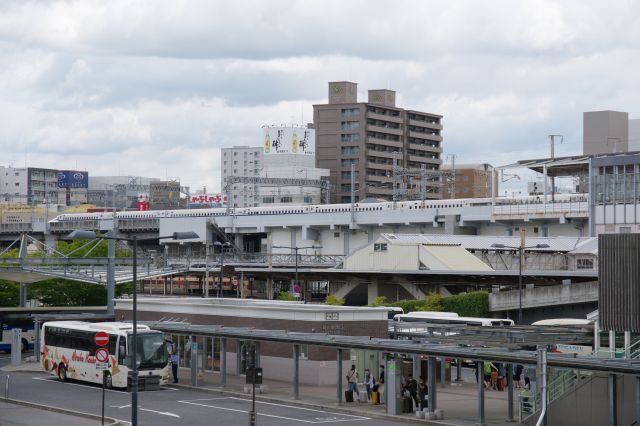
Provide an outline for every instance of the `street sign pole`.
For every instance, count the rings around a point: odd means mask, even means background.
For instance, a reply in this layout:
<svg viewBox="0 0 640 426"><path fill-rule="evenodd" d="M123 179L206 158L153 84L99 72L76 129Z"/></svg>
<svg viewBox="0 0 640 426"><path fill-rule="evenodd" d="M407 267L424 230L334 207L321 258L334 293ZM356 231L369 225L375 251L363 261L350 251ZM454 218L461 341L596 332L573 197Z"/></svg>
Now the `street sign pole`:
<svg viewBox="0 0 640 426"><path fill-rule="evenodd" d="M105 401L105 397L106 377L106 370L103 370L102 385L102 402L101 421L101 425L104 426L104 419Z"/></svg>
<svg viewBox="0 0 640 426"><path fill-rule="evenodd" d="M104 426L105 393L106 383L106 375L109 364L109 357L108 350L103 346L106 346L109 340L109 334L103 331L95 333L94 341L99 348L95 352L94 356L96 363L96 369L102 369L102 397L101 420L101 425Z"/></svg>

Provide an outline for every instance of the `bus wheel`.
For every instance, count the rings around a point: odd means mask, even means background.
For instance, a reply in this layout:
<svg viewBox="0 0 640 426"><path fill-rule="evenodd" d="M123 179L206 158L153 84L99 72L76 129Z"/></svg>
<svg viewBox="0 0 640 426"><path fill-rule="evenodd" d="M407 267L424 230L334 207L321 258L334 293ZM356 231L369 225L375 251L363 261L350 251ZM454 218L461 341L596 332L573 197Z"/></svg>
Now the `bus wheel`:
<svg viewBox="0 0 640 426"><path fill-rule="evenodd" d="M61 382L66 382L67 380L66 368L65 367L62 363L58 365L58 377Z"/></svg>
<svg viewBox="0 0 640 426"><path fill-rule="evenodd" d="M27 340L23 338L21 341L21 351L24 353L28 351L28 342Z"/></svg>
<svg viewBox="0 0 640 426"><path fill-rule="evenodd" d="M111 374L107 372L105 372L104 375L104 386L108 389L113 389L112 378Z"/></svg>

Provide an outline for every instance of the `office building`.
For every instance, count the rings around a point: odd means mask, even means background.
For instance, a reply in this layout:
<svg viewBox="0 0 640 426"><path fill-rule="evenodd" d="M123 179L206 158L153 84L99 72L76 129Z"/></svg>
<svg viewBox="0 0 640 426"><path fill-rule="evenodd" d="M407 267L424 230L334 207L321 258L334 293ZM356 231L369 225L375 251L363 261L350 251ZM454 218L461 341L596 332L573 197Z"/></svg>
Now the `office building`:
<svg viewBox="0 0 640 426"><path fill-rule="evenodd" d="M328 104L314 105L314 125L316 132L316 167L329 169L332 188L332 202L349 202L351 197L351 164L355 166L356 200L371 198L391 199L393 194L393 166L396 161L398 166L413 169L425 167L428 171L440 169L442 148L442 116L434 114L396 107L396 93L391 90L368 90L368 102L358 102L356 82L329 82ZM435 178L428 182L426 198L437 199L441 197L439 179Z"/></svg>
<svg viewBox="0 0 640 426"><path fill-rule="evenodd" d="M624 153L629 151L629 121L627 112L613 111L592 111L583 113L583 154L589 155L593 155L617 153Z"/></svg>
<svg viewBox="0 0 640 426"><path fill-rule="evenodd" d="M32 205L46 204L68 206L82 204L87 202L88 172L84 171L60 170L43 168L27 167L17 168L10 166L6 167L0 166L0 201L11 203L24 203Z"/></svg>
<svg viewBox="0 0 640 426"><path fill-rule="evenodd" d="M137 209L138 197L141 194L150 195L150 183L160 181L160 178L154 178L135 176L92 176L89 183L88 194L88 203L97 206L105 208L111 208L115 207L116 210Z"/></svg>

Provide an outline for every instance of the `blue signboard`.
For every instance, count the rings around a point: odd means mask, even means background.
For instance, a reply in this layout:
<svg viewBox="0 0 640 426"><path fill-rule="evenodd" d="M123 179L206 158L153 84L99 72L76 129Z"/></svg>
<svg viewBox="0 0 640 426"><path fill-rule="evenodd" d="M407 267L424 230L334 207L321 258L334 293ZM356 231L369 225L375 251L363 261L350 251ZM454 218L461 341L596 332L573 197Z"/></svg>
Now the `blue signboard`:
<svg viewBox="0 0 640 426"><path fill-rule="evenodd" d="M62 170L58 172L58 188L88 188L88 172Z"/></svg>

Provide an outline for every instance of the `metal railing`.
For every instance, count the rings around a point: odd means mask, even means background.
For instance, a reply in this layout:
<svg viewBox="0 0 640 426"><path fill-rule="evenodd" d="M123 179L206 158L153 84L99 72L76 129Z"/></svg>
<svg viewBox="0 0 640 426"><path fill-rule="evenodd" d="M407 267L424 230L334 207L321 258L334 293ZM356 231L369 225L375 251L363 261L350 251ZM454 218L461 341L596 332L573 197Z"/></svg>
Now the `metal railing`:
<svg viewBox="0 0 640 426"><path fill-rule="evenodd" d="M294 267L296 263L296 258L295 254L275 254L253 253L224 253L224 264L236 266L244 265L263 266L290 267ZM192 268L198 268L215 267L221 263L221 254L210 255L207 260L201 251L195 255L189 255L177 256L169 254L166 261L168 265L177 264ZM298 267L335 267L341 264L346 256L342 255L310 255L298 254Z"/></svg>
<svg viewBox="0 0 640 426"><path fill-rule="evenodd" d="M587 201L576 201L545 203L526 203L518 204L516 199L513 204L507 204L497 205L493 207L493 215L511 215L534 214L556 213L560 214L565 213L577 213L588 214L589 207Z"/></svg>

